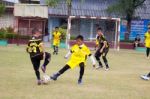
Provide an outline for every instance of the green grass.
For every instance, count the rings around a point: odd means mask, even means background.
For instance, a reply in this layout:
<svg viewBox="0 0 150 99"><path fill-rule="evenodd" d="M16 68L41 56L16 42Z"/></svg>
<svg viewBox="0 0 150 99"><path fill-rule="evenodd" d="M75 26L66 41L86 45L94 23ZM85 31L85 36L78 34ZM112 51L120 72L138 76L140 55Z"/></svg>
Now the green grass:
<svg viewBox="0 0 150 99"><path fill-rule="evenodd" d="M144 81L139 78L140 75L150 72L150 60L146 60L145 53L142 53L130 50L122 50L118 52L111 50L108 55L108 58L110 66L110 71L105 71L104 69L100 70L93 70L90 60L88 60L85 72L84 79L84 85L78 85L77 82L79 72L79 68L76 68L73 70L68 71L61 76L56 82L52 81L47 85L37 86L36 83L34 71L28 55L25 51L25 46L18 46L20 47L10 45L7 47L0 47L0 99L150 99L149 89L150 89L150 81ZM57 57L52 55L52 59L50 63L47 68L47 72L50 76L64 66L67 60L63 59L64 54L67 52L65 49L60 49L60 53ZM47 51L52 52L52 49L47 49Z"/></svg>

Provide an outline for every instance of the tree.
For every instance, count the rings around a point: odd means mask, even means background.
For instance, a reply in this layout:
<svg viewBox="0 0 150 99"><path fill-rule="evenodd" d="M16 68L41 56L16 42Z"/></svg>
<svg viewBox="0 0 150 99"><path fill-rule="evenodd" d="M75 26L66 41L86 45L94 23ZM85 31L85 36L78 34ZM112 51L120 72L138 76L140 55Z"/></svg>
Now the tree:
<svg viewBox="0 0 150 99"><path fill-rule="evenodd" d="M130 34L131 26L131 22L134 17L135 10L139 7L141 7L146 0L117 0L119 1L114 4L108 7L107 11L111 14L112 13L120 15L126 18L127 22L127 33ZM126 38L129 39L129 36Z"/></svg>
<svg viewBox="0 0 150 99"><path fill-rule="evenodd" d="M71 14L72 2L72 0L65 0L67 4L68 9L67 10L68 13L67 14L68 19L67 32L66 37L67 35L66 40L66 45L68 45L68 42L70 38L70 31L69 26L70 28L69 24L71 23L71 17L70 19ZM61 1L63 0L46 0L46 4L47 2L48 6L53 7L57 6L57 4ZM82 1L84 0L80 0Z"/></svg>
<svg viewBox="0 0 150 99"><path fill-rule="evenodd" d="M1 2L0 4L0 16L4 13L5 9L5 7Z"/></svg>

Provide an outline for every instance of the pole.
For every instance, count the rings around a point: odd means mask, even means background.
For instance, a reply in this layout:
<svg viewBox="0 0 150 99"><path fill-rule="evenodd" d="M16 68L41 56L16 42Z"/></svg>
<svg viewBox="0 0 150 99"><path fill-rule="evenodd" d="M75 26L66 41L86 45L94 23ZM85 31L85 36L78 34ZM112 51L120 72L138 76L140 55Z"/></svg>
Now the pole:
<svg viewBox="0 0 150 99"><path fill-rule="evenodd" d="M69 49L70 48L69 44L70 38L71 24L71 17L69 15L68 20L67 28L66 41L66 48Z"/></svg>

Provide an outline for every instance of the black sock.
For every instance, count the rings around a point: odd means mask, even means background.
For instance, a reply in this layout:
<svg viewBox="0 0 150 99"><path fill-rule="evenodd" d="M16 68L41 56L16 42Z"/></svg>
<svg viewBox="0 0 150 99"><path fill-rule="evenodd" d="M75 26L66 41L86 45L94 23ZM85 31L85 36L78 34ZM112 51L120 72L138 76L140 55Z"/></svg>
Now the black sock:
<svg viewBox="0 0 150 99"><path fill-rule="evenodd" d="M40 79L40 72L39 71L35 71L36 76L39 81Z"/></svg>
<svg viewBox="0 0 150 99"><path fill-rule="evenodd" d="M46 68L46 67L50 61L51 55L50 53L45 52L45 58L43 66Z"/></svg>
<svg viewBox="0 0 150 99"><path fill-rule="evenodd" d="M62 74L69 69L70 69L70 66L66 65L60 70L59 71L57 74L61 75Z"/></svg>
<svg viewBox="0 0 150 99"><path fill-rule="evenodd" d="M80 68L79 80L82 80L82 78L84 74L84 63L81 63L79 64Z"/></svg>

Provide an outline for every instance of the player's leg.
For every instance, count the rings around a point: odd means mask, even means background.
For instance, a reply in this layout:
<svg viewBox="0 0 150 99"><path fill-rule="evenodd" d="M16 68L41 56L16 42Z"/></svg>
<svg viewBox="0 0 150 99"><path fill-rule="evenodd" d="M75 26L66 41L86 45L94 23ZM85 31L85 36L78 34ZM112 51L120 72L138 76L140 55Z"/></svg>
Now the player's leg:
<svg viewBox="0 0 150 99"><path fill-rule="evenodd" d="M37 84L40 85L42 82L41 81L39 69L40 65L40 60L36 57L32 58L31 57L31 61L33 65L33 66L36 76L37 80Z"/></svg>
<svg viewBox="0 0 150 99"><path fill-rule="evenodd" d="M82 83L82 79L84 74L84 63L83 62L79 64L80 68L80 72L78 82L78 84L81 84Z"/></svg>
<svg viewBox="0 0 150 99"><path fill-rule="evenodd" d="M147 58L149 58L150 47L149 49L147 46L146 51Z"/></svg>
<svg viewBox="0 0 150 99"><path fill-rule="evenodd" d="M53 45L53 49L54 51L53 52L53 56L56 52L56 47L57 46Z"/></svg>
<svg viewBox="0 0 150 99"><path fill-rule="evenodd" d="M101 49L98 49L95 54L95 57L97 61L99 64L99 68L102 68L103 66L101 61L100 60L101 55L100 50Z"/></svg>
<svg viewBox="0 0 150 99"><path fill-rule="evenodd" d="M108 61L106 57L109 50L109 48L105 48L107 49L104 49L102 56L104 62L106 66L106 70L110 69L109 68Z"/></svg>
<svg viewBox="0 0 150 99"><path fill-rule="evenodd" d="M44 63L41 68L44 74L46 71L46 67L50 61L51 59L51 54L47 52L45 52L45 56Z"/></svg>
<svg viewBox="0 0 150 99"><path fill-rule="evenodd" d="M56 47L56 54L58 54L58 44Z"/></svg>
<svg viewBox="0 0 150 99"><path fill-rule="evenodd" d="M62 74L69 69L70 69L70 66L66 64L65 66L52 76L50 78L53 80L57 80L58 77Z"/></svg>

